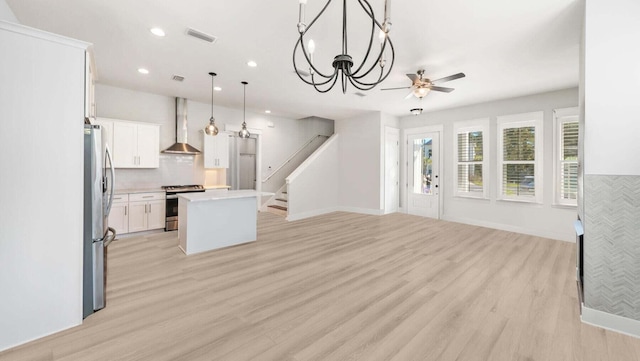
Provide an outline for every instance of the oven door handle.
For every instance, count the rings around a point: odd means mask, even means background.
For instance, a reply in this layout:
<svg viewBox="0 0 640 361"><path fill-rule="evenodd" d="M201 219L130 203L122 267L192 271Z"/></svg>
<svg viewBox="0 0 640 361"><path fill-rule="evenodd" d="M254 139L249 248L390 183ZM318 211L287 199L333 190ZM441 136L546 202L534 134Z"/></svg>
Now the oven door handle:
<svg viewBox="0 0 640 361"><path fill-rule="evenodd" d="M170 195L168 195L167 194L166 199L177 199L178 197L178 195L174 194Z"/></svg>

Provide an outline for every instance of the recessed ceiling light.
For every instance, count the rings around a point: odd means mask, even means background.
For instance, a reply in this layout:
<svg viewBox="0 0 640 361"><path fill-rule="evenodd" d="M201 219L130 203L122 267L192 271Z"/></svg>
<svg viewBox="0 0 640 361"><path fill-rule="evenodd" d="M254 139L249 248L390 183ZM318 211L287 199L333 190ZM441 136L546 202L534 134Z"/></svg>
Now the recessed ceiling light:
<svg viewBox="0 0 640 361"><path fill-rule="evenodd" d="M155 35L159 37L164 37L166 35L164 31L160 28L154 27L155 28L151 28L150 31L153 35Z"/></svg>
<svg viewBox="0 0 640 361"><path fill-rule="evenodd" d="M138 71L139 73L147 75L145 74L149 74L149 70L148 70L144 68L139 68Z"/></svg>
<svg viewBox="0 0 640 361"><path fill-rule="evenodd" d="M220 91L223 89L220 87L216 86L215 88L214 86L214 91Z"/></svg>
<svg viewBox="0 0 640 361"><path fill-rule="evenodd" d="M250 67L257 67L257 63L254 61L248 61L247 64Z"/></svg>
<svg viewBox="0 0 640 361"><path fill-rule="evenodd" d="M265 110L265 113L269 114L272 112L269 110Z"/></svg>

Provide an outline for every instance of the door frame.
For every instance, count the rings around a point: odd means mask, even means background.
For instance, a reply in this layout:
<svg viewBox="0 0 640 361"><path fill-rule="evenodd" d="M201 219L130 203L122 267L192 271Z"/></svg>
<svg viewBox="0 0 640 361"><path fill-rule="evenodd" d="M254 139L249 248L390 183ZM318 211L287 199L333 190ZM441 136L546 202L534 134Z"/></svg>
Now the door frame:
<svg viewBox="0 0 640 361"><path fill-rule="evenodd" d="M444 125L440 124L436 125L404 129L403 134L403 143L404 149L401 149L401 153L404 154L403 170L404 180L404 186L403 209L404 213L408 213L409 183L408 175L409 171L408 162L409 162L408 151L409 151L408 142L409 136L423 133L436 132L439 138L437 150L439 167L438 171L440 179L439 184L438 211L438 215L437 219L442 219L444 204L444 194L446 182L444 180L445 175L443 158L444 140L443 134L444 132Z"/></svg>
<svg viewBox="0 0 640 361"><path fill-rule="evenodd" d="M401 187L400 185L401 179L400 177L402 172L401 169L400 158L401 160L401 152L402 148L400 144L400 129L388 126L384 126L384 145L383 154L384 172L382 184L383 190L383 213L387 214L400 211L400 201ZM398 141L397 148L398 152L397 156L397 160L398 168L397 166L398 176L398 199L396 199L395 208L388 209L386 204L387 194L387 171L388 165L386 161L386 149L388 138L387 138L389 134L396 136Z"/></svg>
<svg viewBox="0 0 640 361"><path fill-rule="evenodd" d="M257 181L262 178L262 149L262 130L253 128L247 128L251 135L252 136L256 135L256 176L257 208L259 212L262 205L262 182ZM237 133L241 130L241 125L225 124L225 131Z"/></svg>

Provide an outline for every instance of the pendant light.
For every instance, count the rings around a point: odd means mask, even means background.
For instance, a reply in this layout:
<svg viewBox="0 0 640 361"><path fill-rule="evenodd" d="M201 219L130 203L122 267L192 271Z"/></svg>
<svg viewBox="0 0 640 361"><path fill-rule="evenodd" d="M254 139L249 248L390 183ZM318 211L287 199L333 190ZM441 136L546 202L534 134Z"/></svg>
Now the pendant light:
<svg viewBox="0 0 640 361"><path fill-rule="evenodd" d="M246 120L246 85L249 84L245 81L244 81L240 83L244 84L243 85L243 118L242 129L238 132L239 137L245 139L250 137L250 133L247 129Z"/></svg>
<svg viewBox="0 0 640 361"><path fill-rule="evenodd" d="M210 72L209 75L210 75L212 80L211 99L211 117L209 121L209 124L204 128L205 134L212 136L216 136L219 132L218 128L215 123L215 119L213 115L213 105L214 83L214 79L217 74L213 72Z"/></svg>

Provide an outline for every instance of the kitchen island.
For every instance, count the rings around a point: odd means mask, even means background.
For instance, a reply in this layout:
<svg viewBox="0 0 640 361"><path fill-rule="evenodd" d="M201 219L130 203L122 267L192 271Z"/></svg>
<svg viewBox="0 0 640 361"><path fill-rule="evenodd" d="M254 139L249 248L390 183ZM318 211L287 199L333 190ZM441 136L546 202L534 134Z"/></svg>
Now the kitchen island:
<svg viewBox="0 0 640 361"><path fill-rule="evenodd" d="M257 240L257 203L256 199L258 192L251 190L240 190L230 191L223 190L211 192L180 194L178 202L178 228L179 248L188 255L249 242Z"/></svg>

